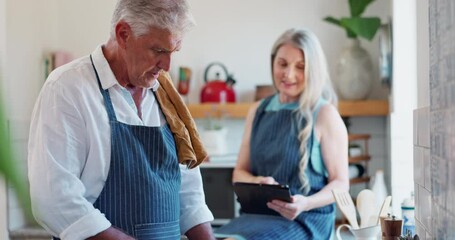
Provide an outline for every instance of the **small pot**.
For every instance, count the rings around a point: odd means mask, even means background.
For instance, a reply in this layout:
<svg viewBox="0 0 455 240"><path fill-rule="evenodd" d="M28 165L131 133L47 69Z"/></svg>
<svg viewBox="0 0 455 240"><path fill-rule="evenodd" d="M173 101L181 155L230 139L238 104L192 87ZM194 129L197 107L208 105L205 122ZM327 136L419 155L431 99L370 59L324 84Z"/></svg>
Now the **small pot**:
<svg viewBox="0 0 455 240"><path fill-rule="evenodd" d="M259 100L275 94L276 92L276 88L272 85L256 85L256 88L254 101L258 101Z"/></svg>

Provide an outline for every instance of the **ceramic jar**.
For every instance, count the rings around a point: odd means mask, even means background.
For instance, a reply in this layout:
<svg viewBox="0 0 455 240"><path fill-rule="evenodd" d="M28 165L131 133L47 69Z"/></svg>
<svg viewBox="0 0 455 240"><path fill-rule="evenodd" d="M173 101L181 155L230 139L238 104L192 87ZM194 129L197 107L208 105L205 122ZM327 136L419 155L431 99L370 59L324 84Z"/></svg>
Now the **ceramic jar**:
<svg viewBox="0 0 455 240"><path fill-rule="evenodd" d="M359 39L350 39L348 44L342 51L337 66L337 74L333 78L337 88L340 99L351 100L358 100L367 98L371 90L373 78L373 66L371 58L369 54L361 45Z"/></svg>

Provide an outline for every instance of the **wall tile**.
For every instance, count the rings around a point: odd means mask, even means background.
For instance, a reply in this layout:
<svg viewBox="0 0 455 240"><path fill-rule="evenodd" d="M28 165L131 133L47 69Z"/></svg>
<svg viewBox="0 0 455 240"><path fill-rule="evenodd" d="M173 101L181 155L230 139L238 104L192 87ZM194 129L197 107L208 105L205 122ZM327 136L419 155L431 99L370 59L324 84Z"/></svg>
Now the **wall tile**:
<svg viewBox="0 0 455 240"><path fill-rule="evenodd" d="M421 186L417 184L416 183L414 189L415 189L414 193L415 209L415 218L417 222L417 219L420 223L422 219L420 211L421 208L419 207L420 205L419 198L420 192L419 194L419 189Z"/></svg>
<svg viewBox="0 0 455 240"><path fill-rule="evenodd" d="M431 192L431 168L430 149L428 148L424 148L423 151L423 156L422 161L423 159L423 163L424 169L423 167L424 173L424 185L421 186L423 186L429 191Z"/></svg>
<svg viewBox="0 0 455 240"><path fill-rule="evenodd" d="M425 180L424 172L425 166L423 160L423 153L424 149L421 148L423 147L415 146L414 147L414 182L418 184L419 185L424 186Z"/></svg>
<svg viewBox="0 0 455 240"><path fill-rule="evenodd" d="M430 136L429 107L424 107L419 109L418 131L418 137L419 135L418 144L421 146L428 147L429 149L430 145Z"/></svg>
<svg viewBox="0 0 455 240"><path fill-rule="evenodd" d="M418 130L419 126L418 124L419 116L418 118L419 113L419 109L415 109L413 112L413 143L414 145L418 145Z"/></svg>
<svg viewBox="0 0 455 240"><path fill-rule="evenodd" d="M416 220L416 225L415 234L419 235L419 237L422 236L426 236L426 231L420 222ZM421 239L421 240L426 238L423 238L425 237L419 239Z"/></svg>
<svg viewBox="0 0 455 240"><path fill-rule="evenodd" d="M432 208L431 193L423 187L419 187L418 192L418 199L419 207L418 205L419 211L419 219L425 228L427 230L431 229L432 225L431 224Z"/></svg>

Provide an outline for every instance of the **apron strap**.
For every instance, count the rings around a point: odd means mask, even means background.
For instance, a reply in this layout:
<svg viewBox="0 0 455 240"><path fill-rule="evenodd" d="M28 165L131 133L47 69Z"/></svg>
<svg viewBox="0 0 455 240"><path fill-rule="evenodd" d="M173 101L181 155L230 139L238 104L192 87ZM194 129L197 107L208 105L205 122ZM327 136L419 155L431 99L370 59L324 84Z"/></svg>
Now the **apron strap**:
<svg viewBox="0 0 455 240"><path fill-rule="evenodd" d="M106 109L107 109L108 116L110 121L117 121L116 116L112 103L108 90L109 89L104 90L101 85L100 79L97 71L92 58L92 55L90 55L90 58L93 69L94 69L98 84L100 91L103 96L104 101Z"/></svg>

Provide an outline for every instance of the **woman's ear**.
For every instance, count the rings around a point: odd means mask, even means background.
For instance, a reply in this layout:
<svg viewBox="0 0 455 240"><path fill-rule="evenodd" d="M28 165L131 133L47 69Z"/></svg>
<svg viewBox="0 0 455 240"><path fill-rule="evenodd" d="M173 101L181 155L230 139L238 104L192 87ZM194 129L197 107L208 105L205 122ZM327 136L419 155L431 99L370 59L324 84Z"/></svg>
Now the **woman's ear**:
<svg viewBox="0 0 455 240"><path fill-rule="evenodd" d="M127 23L123 21L119 21L116 25L115 28L115 32L116 40L119 46L124 49L126 48L126 46L128 39L132 36L132 32L131 28L128 23Z"/></svg>

